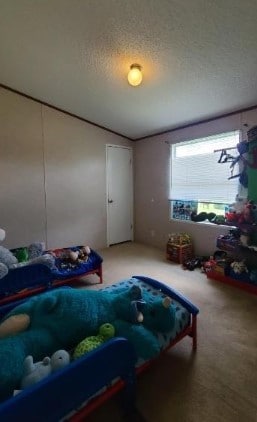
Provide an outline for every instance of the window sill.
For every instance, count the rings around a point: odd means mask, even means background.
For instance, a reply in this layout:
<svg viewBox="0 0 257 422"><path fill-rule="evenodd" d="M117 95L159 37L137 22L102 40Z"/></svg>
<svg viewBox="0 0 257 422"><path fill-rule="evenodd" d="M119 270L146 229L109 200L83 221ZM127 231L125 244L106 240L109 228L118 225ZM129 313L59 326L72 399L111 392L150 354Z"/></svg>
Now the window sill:
<svg viewBox="0 0 257 422"><path fill-rule="evenodd" d="M196 222L189 220L182 220L171 218L170 217L170 222L175 223L173 222L179 223L197 226L206 226L216 228L220 228L228 230L230 228L236 228L236 226L232 226L224 224L218 224L212 223L209 221Z"/></svg>

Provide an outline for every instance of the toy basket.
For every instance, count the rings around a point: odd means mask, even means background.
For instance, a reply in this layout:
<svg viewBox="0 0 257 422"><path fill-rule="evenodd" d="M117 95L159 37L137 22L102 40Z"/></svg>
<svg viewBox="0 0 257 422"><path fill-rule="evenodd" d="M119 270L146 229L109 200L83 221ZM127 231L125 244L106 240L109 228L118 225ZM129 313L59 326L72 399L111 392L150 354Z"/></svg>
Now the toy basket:
<svg viewBox="0 0 257 422"><path fill-rule="evenodd" d="M169 235L169 237L168 244L172 244L180 246L187 245L193 244L192 243L191 236L186 233L173 233Z"/></svg>
<svg viewBox="0 0 257 422"><path fill-rule="evenodd" d="M193 257L193 247L191 238L188 234L184 233L176 233L169 235L169 239L166 246L166 256L168 260L182 264Z"/></svg>

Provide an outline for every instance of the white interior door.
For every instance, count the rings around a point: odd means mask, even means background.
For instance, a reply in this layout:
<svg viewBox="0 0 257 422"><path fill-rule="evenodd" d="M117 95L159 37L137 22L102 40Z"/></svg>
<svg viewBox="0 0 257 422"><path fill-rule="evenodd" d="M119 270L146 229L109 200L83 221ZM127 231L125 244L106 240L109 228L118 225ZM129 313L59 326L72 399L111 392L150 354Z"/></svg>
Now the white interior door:
<svg viewBox="0 0 257 422"><path fill-rule="evenodd" d="M106 165L107 171L107 240L108 246L110 245L133 240L133 180L132 149L113 145L107 145L107 149L106 153L107 161Z"/></svg>

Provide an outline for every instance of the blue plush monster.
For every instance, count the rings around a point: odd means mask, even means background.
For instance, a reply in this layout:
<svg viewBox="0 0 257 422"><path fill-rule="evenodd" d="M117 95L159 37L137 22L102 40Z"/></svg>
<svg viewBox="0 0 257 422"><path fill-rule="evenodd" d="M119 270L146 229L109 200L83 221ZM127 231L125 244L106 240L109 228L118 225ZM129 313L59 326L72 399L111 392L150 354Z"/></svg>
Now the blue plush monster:
<svg viewBox="0 0 257 422"><path fill-rule="evenodd" d="M4 319L0 325L0 399L5 398L12 394L14 389L19 387L19 383L22 376L23 363L26 356L31 354L36 362L60 349L70 350L86 337L96 334L100 326L107 322L111 323L115 328L116 335L125 337L133 343L138 357L145 359L151 358L159 353L160 347L155 334L156 331L165 332L173 328L175 321L175 310L170 304L170 298L160 299L148 303L142 295L139 287L135 285L129 288L112 293L102 290L98 291L71 289L58 289L37 296L14 308Z"/></svg>

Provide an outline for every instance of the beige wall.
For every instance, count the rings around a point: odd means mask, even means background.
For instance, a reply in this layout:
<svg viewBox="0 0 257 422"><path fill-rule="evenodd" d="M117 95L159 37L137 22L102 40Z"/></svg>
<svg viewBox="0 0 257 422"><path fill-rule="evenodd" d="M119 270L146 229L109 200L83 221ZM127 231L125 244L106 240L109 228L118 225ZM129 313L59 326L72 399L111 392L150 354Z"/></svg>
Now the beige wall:
<svg viewBox="0 0 257 422"><path fill-rule="evenodd" d="M203 255L212 254L216 247L216 237L220 234L229 231L226 227L189 222L179 222L170 219L170 212L168 199L169 195L169 160L170 148L165 141L171 142L176 142L214 134L219 132L242 129L243 139L246 139L246 133L249 128L257 124L257 110L255 110L220 119L207 123L153 137L136 142L135 151L135 202L136 206L135 211L135 239L140 242L164 249L168 238L168 234L174 232L188 232L193 238L196 253ZM243 125L248 123L248 128Z"/></svg>
<svg viewBox="0 0 257 422"><path fill-rule="evenodd" d="M193 236L196 254L211 254L215 248L217 234L228 230L220 227L187 222L177 222L169 219L169 146L164 141L176 142L234 129L243 129L244 136L249 127L257 124L257 110L240 114L143 140L133 143L111 133L1 88L0 97L0 226L7 230L6 247L16 247L36 241L45 241L48 248L87 243L95 248L106 247L106 205L105 145L109 143L135 147L135 240L147 244L164 249L168 233L180 231L188 232Z"/></svg>
<svg viewBox="0 0 257 422"><path fill-rule="evenodd" d="M106 246L106 199L105 148L106 144L115 144L129 146L134 146L132 142L109 132L8 91L0 88L0 226L6 229L7 235L4 245L10 248L28 244L34 241L45 241L48 248L81 244L87 244L98 249Z"/></svg>

